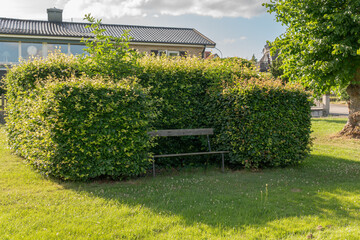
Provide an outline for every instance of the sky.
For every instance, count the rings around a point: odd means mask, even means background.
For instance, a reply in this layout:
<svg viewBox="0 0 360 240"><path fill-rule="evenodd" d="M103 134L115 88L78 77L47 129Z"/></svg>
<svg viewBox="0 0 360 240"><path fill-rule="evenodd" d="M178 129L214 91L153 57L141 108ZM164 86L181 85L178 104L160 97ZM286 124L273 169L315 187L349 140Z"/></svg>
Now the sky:
<svg viewBox="0 0 360 240"><path fill-rule="evenodd" d="M84 15L90 13L98 19L102 19L103 23L152 26L194 28L215 42L217 49L208 49L220 56L225 57L239 57L250 59L254 53L257 60L261 58L263 48L267 41L273 41L285 31L285 27L275 21L275 16L268 13L262 3L269 0L0 0L0 17L26 19L47 20L47 14L46 9L54 7L63 9L63 21L83 22Z"/></svg>

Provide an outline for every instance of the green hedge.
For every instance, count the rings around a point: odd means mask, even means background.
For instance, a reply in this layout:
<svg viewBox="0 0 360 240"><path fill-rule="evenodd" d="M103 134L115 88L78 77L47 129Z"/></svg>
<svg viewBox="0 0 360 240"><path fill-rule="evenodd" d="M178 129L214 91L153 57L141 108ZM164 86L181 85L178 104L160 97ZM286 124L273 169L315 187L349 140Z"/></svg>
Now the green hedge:
<svg viewBox="0 0 360 240"><path fill-rule="evenodd" d="M281 81L269 80L250 79L249 81L241 81L234 85L224 90L217 102L216 108L220 110L217 116L217 127L221 128L217 137L217 142L220 147L231 151L230 156L230 164L235 167L244 166L250 168L281 167L296 164L300 162L306 157L310 150L311 140L310 136L311 130L311 101L309 101L309 95L300 86L291 84L283 85Z"/></svg>
<svg viewBox="0 0 360 240"><path fill-rule="evenodd" d="M239 78L246 79L259 76L249 61L237 58L231 59L209 61L193 57L183 58L153 57L146 56L139 60L139 66L141 70L137 75L140 80L140 84L150 88L150 94L155 103L155 107L158 111L157 116L152 126L156 129L174 129L197 128L216 128L213 123L213 119L217 112L210 111L212 95L220 93L223 86L235 81ZM156 140L157 145L151 151L156 154L207 151L207 146L206 136L198 137L174 137L160 138ZM183 161L183 158L176 158L162 159L156 162L160 165L170 166L189 165L201 165L208 160L209 156L202 156L200 157L190 157Z"/></svg>
<svg viewBox="0 0 360 240"><path fill-rule="evenodd" d="M73 55L68 56L64 54L50 54L47 60L40 59L36 59L27 62L23 61L19 65L13 66L7 74L5 80L9 94L13 94L13 97L20 96L27 93L32 91L36 86L35 86L38 81L42 82L47 81L47 77L52 77L60 79L64 79L68 78L72 76L78 77L84 75L84 71L89 71L87 65L91 64L82 63L77 57L71 56Z"/></svg>
<svg viewBox="0 0 360 240"><path fill-rule="evenodd" d="M160 58L146 57L139 60L142 71L139 75L141 85L151 88L150 94L157 104L158 116L153 124L154 129L215 128L215 136L211 137L213 148L219 150L227 150L232 151L227 163L235 167L241 167L256 168L288 165L298 163L308 154L310 143L310 103L308 99L308 95L301 86L285 85L258 73L249 61L237 58L208 61L195 58ZM177 138L161 138L157 140L158 145L153 149L153 153L167 153L197 151L207 151L207 145L206 138L192 137L181 137ZM207 160L207 157L186 159L183 163L180 159L162 159L157 162L162 165L177 166L184 163L192 164L201 163Z"/></svg>
<svg viewBox="0 0 360 240"><path fill-rule="evenodd" d="M206 138L197 137L163 138L156 139L155 146L149 150L149 139L145 131L153 129L215 128L215 135L211 138L213 149L232 151L226 161L229 166L255 168L283 166L299 163L309 153L310 139L310 103L306 92L300 86L286 85L258 73L249 61L236 58L230 59L218 59L209 61L190 57L186 58L144 57L138 60L136 70L139 81L101 78L107 74L96 68L91 58L82 59L61 55L44 60L36 60L22 64L11 69L6 79L8 92L8 124L9 142L14 151L23 156L44 173L66 179L88 179L104 176L115 178L122 178L141 174L150 166L148 151L157 154L182 152L207 151ZM159 164L175 167L182 165L181 159L171 158L158 161ZM208 157L186 159L189 165L203 163ZM89 78L84 75L94 76Z"/></svg>
<svg viewBox="0 0 360 240"><path fill-rule="evenodd" d="M152 113L147 93L134 79L124 79L116 83L104 78L71 77L72 74L77 72L75 59L70 58L64 62L65 58L60 59L37 60L23 64L10 70L7 78L8 92L8 108L7 129L11 148L18 154L22 156L43 173L63 179L84 180L100 177L107 177L118 179L134 176L144 173L150 164L148 131L150 118ZM59 77L55 73L62 73L66 78ZM34 75L42 77L36 81Z"/></svg>

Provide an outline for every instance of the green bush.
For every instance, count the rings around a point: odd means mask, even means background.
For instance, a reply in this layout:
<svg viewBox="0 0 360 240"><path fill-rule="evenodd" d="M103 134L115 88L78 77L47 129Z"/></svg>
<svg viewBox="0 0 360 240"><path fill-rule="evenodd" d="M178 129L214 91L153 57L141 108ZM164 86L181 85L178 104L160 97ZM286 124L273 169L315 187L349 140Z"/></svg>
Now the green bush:
<svg viewBox="0 0 360 240"><path fill-rule="evenodd" d="M344 101L348 101L346 102L350 101L350 97L346 90L347 89L347 85L346 87L339 87L337 93L338 97L339 95L340 100Z"/></svg>
<svg viewBox="0 0 360 240"><path fill-rule="evenodd" d="M82 59L88 67L86 71L88 76L92 77L93 76L100 75L117 80L134 75L137 69L137 60L139 56L136 50L129 47L129 42L131 38L126 30L120 37L114 37L104 34L105 30L101 25L101 20L97 20L89 14L85 15L85 19L89 21L90 25L85 28L89 28L94 36L94 38L82 40L86 46L85 50L88 54Z"/></svg>
<svg viewBox="0 0 360 240"><path fill-rule="evenodd" d="M44 60L36 60L22 64L11 69L6 79L8 94L8 122L7 126L10 146L44 173L66 179L88 179L104 176L121 178L138 175L144 172L149 165L148 149L150 144L146 131L151 129L215 128L215 135L211 138L213 149L232 151L227 160L231 166L255 168L281 166L298 163L308 154L310 142L310 104L307 93L299 86L285 85L259 74L250 62L239 58L206 61L198 58L180 58L152 57L146 56L138 60L135 68L139 82L119 79L112 75L112 79L99 77L109 75L97 68L93 58L78 58L61 55L57 55ZM207 151L207 138L191 137L159 138L151 151L155 154L200 151ZM161 160L160 165L179 166L182 161L174 158ZM191 165L205 162L207 157L199 157L185 162ZM156 118L149 118L155 114L151 109L156 109ZM116 64L113 60L108 64ZM123 73L119 72L119 78ZM93 77L82 77L88 75Z"/></svg>
<svg viewBox="0 0 360 240"><path fill-rule="evenodd" d="M218 128L221 128L217 137L218 146L231 151L230 156L230 163L234 166L245 166L249 168L258 168L286 166L296 164L302 161L306 157L310 150L311 138L310 139L311 128L311 101L309 101L309 95L299 85L283 85L280 80L264 80L252 79L248 81L240 81L235 85L225 89L218 100L216 107L220 111L217 117Z"/></svg>
<svg viewBox="0 0 360 240"><path fill-rule="evenodd" d="M52 77L60 79L64 79L68 78L72 76L78 77L84 75L84 71L89 71L88 64L80 62L78 57L70 55L70 56L63 54L51 54L46 60L40 59L36 59L27 62L23 61L18 65L14 65L8 72L5 78L5 83L7 83L8 94L13 94L13 97L25 95L30 92L34 89L37 82L42 81L42 82L47 81L48 77Z"/></svg>
<svg viewBox="0 0 360 240"><path fill-rule="evenodd" d="M80 180L86 180L103 176L118 179L134 176L144 173L150 164L149 155L149 138L147 134L151 112L146 91L134 79L124 79L115 83L108 79L99 78L75 77L70 75L77 72L75 61L70 57L65 65L60 59L56 59L58 64L54 63L54 59L42 60L37 60L20 65L11 69L7 77L8 93L8 107L7 128L10 147L18 154L22 156L43 173L63 179ZM55 73L63 73L67 78L59 78ZM34 74L42 77L37 80L33 79Z"/></svg>
<svg viewBox="0 0 360 240"><path fill-rule="evenodd" d="M129 47L129 37L125 34L119 38L114 38L102 34L101 20L96 21L91 16L87 15L94 38L90 40L84 40L89 54L77 57L56 53L45 60L37 59L22 63L11 70L6 78L8 93L8 110L7 127L10 145L16 153L23 156L44 173L66 179L80 179L84 180L104 176L115 178L120 178L137 175L144 172L149 164L148 153L149 139L147 133L151 114L150 105L151 101L147 97L147 91L134 81L122 79L135 74L138 54Z"/></svg>
<svg viewBox="0 0 360 240"><path fill-rule="evenodd" d="M223 86L227 86L232 84L239 79L248 79L259 76L255 69L248 67L246 61L238 59L223 61L219 60L211 61L203 60L195 57L181 58L153 57L145 56L139 60L139 64L141 71L137 74L141 85L150 88L150 94L156 102L159 115L153 124L155 128L162 128L166 129L173 128L195 128L210 124L207 118L213 114L208 112L207 105L209 101L209 96L220 92Z"/></svg>
<svg viewBox="0 0 360 240"><path fill-rule="evenodd" d="M157 117L151 126L156 129L175 129L198 128L208 128L215 127L212 122L216 112L209 112L209 106L211 99L211 95L219 93L223 85L230 84L238 78L247 79L253 77L258 77L258 73L253 68L249 61L237 58L231 59L215 60L209 61L193 57L181 58L155 57L146 56L138 60L141 71L137 74L140 80L140 84L150 88L150 94L155 103L155 108L158 110ZM207 145L206 137L175 137L161 138L157 139L157 145L152 151L157 154L204 151L208 150ZM181 159L171 158L169 159L162 159L157 162L161 165L178 166L182 163ZM187 158L184 164L201 164L208 158L203 156Z"/></svg>
<svg viewBox="0 0 360 240"><path fill-rule="evenodd" d="M143 71L138 75L143 86L151 88L150 95L155 100L158 114L153 124L154 129L215 128L215 136L211 137L214 149L231 151L229 162L233 167L243 167L255 168L290 165L300 161L309 153L310 137L310 104L307 93L300 86L284 85L278 81L267 79L266 75L260 75L249 61L236 58L208 61L195 58L163 58L146 57L139 60ZM157 140L158 145L152 151L157 154L162 153L201 151L207 151L206 138L192 137L180 137L178 138L161 138ZM178 159L162 159L157 162L164 165L177 166L183 163ZM188 159L185 163L191 164L204 162L206 157L192 161Z"/></svg>

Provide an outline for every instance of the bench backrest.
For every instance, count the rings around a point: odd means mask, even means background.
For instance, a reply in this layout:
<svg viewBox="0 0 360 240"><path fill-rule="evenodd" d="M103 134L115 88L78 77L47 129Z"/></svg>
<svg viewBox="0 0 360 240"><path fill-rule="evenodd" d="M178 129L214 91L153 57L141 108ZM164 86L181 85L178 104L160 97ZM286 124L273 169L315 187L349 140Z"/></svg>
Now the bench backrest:
<svg viewBox="0 0 360 240"><path fill-rule="evenodd" d="M186 136L205 135L212 135L213 133L213 128L204 128L202 129L175 129L163 130L159 130L148 132L149 135L154 137L157 136L163 137L174 136Z"/></svg>

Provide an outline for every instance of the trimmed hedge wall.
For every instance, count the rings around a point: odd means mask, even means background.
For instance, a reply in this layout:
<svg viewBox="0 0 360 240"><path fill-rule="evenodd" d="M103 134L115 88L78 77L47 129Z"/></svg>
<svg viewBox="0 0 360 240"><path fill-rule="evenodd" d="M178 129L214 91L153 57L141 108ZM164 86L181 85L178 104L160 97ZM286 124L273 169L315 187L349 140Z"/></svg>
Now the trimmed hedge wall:
<svg viewBox="0 0 360 240"><path fill-rule="evenodd" d="M105 176L117 179L140 175L150 167L149 152L157 154L207 150L206 138L192 137L170 138L157 138L150 150L150 140L145 132L155 129L215 128L215 135L211 138L213 148L219 150L230 150L231 154L226 159L228 165L234 167L258 168L284 166L301 162L310 150L310 105L308 94L302 87L295 85L285 85L258 73L249 61L236 58L208 60L189 58L144 57L139 59L136 66L138 80L130 79L108 79L106 73L97 68L91 58L79 59L71 56L57 55L44 60L40 60L24 63L11 69L6 77L8 104L8 122L7 126L10 146L15 152L24 157L38 169L46 174L64 179L83 180ZM183 164L181 159L168 158L157 162L162 165L176 167ZM209 157L198 157L185 160L188 165L203 163Z"/></svg>
<svg viewBox="0 0 360 240"><path fill-rule="evenodd" d="M214 118L218 113L217 109L211 109L213 96L218 96L222 88L239 79L247 79L259 76L250 62L239 58L207 61L197 58L179 58L157 57L146 56L138 60L141 71L137 74L140 80L140 84L151 89L149 93L154 101L157 111L157 117L152 125L154 129L214 128L218 130L217 126L214 123ZM189 152L208 151L208 147L206 136L187 136L185 137L176 137L158 138L152 152L158 154ZM175 167L187 165L202 165L211 158L218 158L218 156L192 156L194 157L181 158L163 158L158 160L157 164L162 166ZM211 140L215 140L212 135Z"/></svg>
<svg viewBox="0 0 360 240"><path fill-rule="evenodd" d="M136 176L145 172L150 164L149 148L150 144L147 133L152 112L146 90L133 79L124 79L115 83L107 79L69 76L76 68L71 58L66 62L53 62L54 59L42 60L37 60L20 65L10 70L7 80L8 88L8 108L7 129L11 148L43 173L63 179L78 180L85 180L100 177L107 177L119 179ZM56 77L56 73L62 73L68 79ZM42 76L39 80L34 80L34 76Z"/></svg>
<svg viewBox="0 0 360 240"><path fill-rule="evenodd" d="M139 60L143 71L139 74L140 82L143 86L151 87L150 94L157 104L158 116L153 124L154 129L215 128L215 136L211 137L213 149L232 151L227 161L234 167L262 168L267 167L284 166L300 162L309 153L311 141L310 136L311 103L308 99L308 95L300 85L284 85L280 82L269 78L265 75L260 75L249 61L237 58L207 61L196 58L163 58L145 57ZM157 154L164 153L199 151L208 151L206 138L193 137L157 138L158 145L152 151ZM207 160L208 156L188 159L184 162L179 159L161 159L156 163L168 166L202 163Z"/></svg>
<svg viewBox="0 0 360 240"><path fill-rule="evenodd" d="M225 89L218 99L216 108L220 110L217 116L217 127L220 128L217 138L217 143L220 148L230 150L230 164L234 167L244 166L248 168L282 167L299 163L305 158L310 151L311 140L310 136L311 130L311 101L309 101L309 95L300 86L291 84L283 85L280 80L267 80L251 79L247 81L240 81L233 86Z"/></svg>

